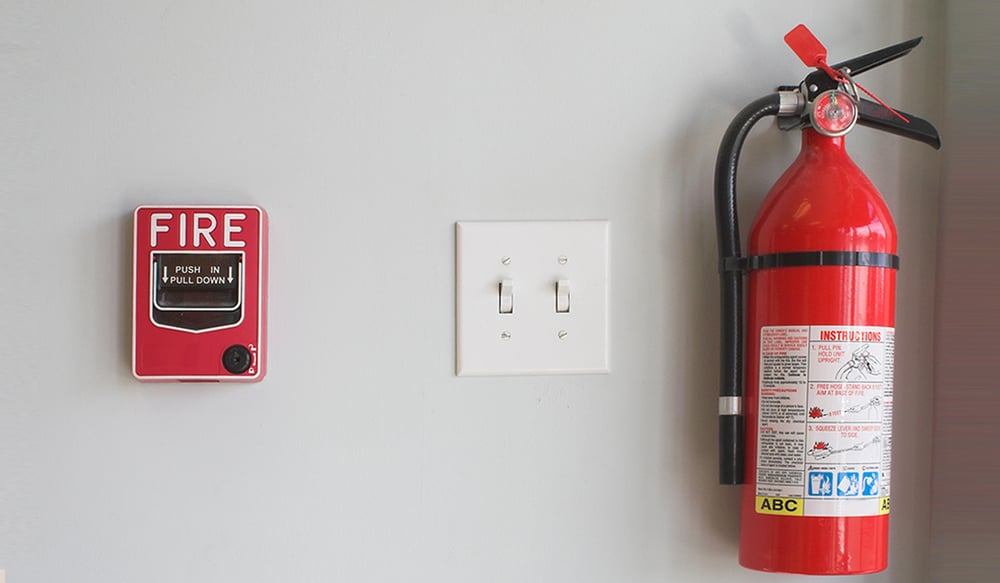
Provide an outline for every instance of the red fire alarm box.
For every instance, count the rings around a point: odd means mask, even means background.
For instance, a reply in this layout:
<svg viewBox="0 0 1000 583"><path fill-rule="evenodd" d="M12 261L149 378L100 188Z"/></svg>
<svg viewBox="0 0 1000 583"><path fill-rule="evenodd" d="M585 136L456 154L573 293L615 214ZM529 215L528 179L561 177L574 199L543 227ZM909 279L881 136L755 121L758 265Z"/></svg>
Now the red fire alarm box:
<svg viewBox="0 0 1000 583"><path fill-rule="evenodd" d="M263 209L253 206L139 206L134 212L133 297L133 376L142 381L259 381L265 373L266 292L267 276L267 216Z"/></svg>

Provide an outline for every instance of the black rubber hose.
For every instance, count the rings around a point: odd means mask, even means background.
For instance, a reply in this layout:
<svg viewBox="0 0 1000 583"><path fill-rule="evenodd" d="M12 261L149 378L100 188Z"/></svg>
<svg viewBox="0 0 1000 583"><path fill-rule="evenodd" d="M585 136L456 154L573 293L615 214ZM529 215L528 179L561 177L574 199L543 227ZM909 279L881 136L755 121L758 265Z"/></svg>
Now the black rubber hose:
<svg viewBox="0 0 1000 583"><path fill-rule="evenodd" d="M743 315L742 272L734 268L735 261L741 256L740 239L736 203L736 177L739 157L744 142L752 127L764 117L778 115L781 97L776 93L756 100L740 111L730 124L719 147L715 173L715 204L720 263L721 303L721 324L720 397L743 397ZM719 427L719 484L742 484L744 479L744 418L742 412L725 415L720 406Z"/></svg>

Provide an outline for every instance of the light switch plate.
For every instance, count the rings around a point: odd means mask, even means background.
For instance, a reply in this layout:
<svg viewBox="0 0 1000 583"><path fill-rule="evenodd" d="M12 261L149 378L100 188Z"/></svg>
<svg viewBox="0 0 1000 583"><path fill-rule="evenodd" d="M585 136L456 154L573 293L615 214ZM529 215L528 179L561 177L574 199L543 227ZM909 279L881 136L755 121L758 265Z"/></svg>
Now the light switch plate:
<svg viewBox="0 0 1000 583"><path fill-rule="evenodd" d="M581 220L574 221L465 221L456 223L456 302L457 336L456 373L460 376L491 375L603 373L609 370L608 339L608 220ZM569 313L557 313L556 290L560 279L569 283ZM513 313L500 313L500 283L510 280L513 297Z"/></svg>

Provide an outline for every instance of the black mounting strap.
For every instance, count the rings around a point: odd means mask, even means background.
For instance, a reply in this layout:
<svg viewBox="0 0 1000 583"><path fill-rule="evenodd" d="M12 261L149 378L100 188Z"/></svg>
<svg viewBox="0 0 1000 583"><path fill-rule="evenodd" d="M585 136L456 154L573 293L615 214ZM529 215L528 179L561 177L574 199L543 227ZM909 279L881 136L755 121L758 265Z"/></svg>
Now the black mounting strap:
<svg viewBox="0 0 1000 583"><path fill-rule="evenodd" d="M721 267L723 272L746 272L755 270L790 267L825 266L854 266L887 268L898 270L900 262L899 257L893 254L873 252L837 251L807 251L803 252L791 252L745 257L725 257Z"/></svg>

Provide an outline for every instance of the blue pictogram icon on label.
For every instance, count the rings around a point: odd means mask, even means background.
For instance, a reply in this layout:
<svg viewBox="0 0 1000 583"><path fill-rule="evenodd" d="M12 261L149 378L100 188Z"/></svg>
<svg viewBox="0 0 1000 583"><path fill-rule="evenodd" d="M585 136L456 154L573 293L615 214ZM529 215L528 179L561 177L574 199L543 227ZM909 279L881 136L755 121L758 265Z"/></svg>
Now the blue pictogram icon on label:
<svg viewBox="0 0 1000 583"><path fill-rule="evenodd" d="M810 496L833 496L833 476L832 472L825 472L813 471L809 473L808 490Z"/></svg>
<svg viewBox="0 0 1000 583"><path fill-rule="evenodd" d="M837 487L837 496L855 496L859 495L861 486L858 472L854 471L855 472L838 472Z"/></svg>
<svg viewBox="0 0 1000 583"><path fill-rule="evenodd" d="M876 471L863 472L862 483L862 490L861 495L866 496L877 496L879 493L879 473Z"/></svg>

